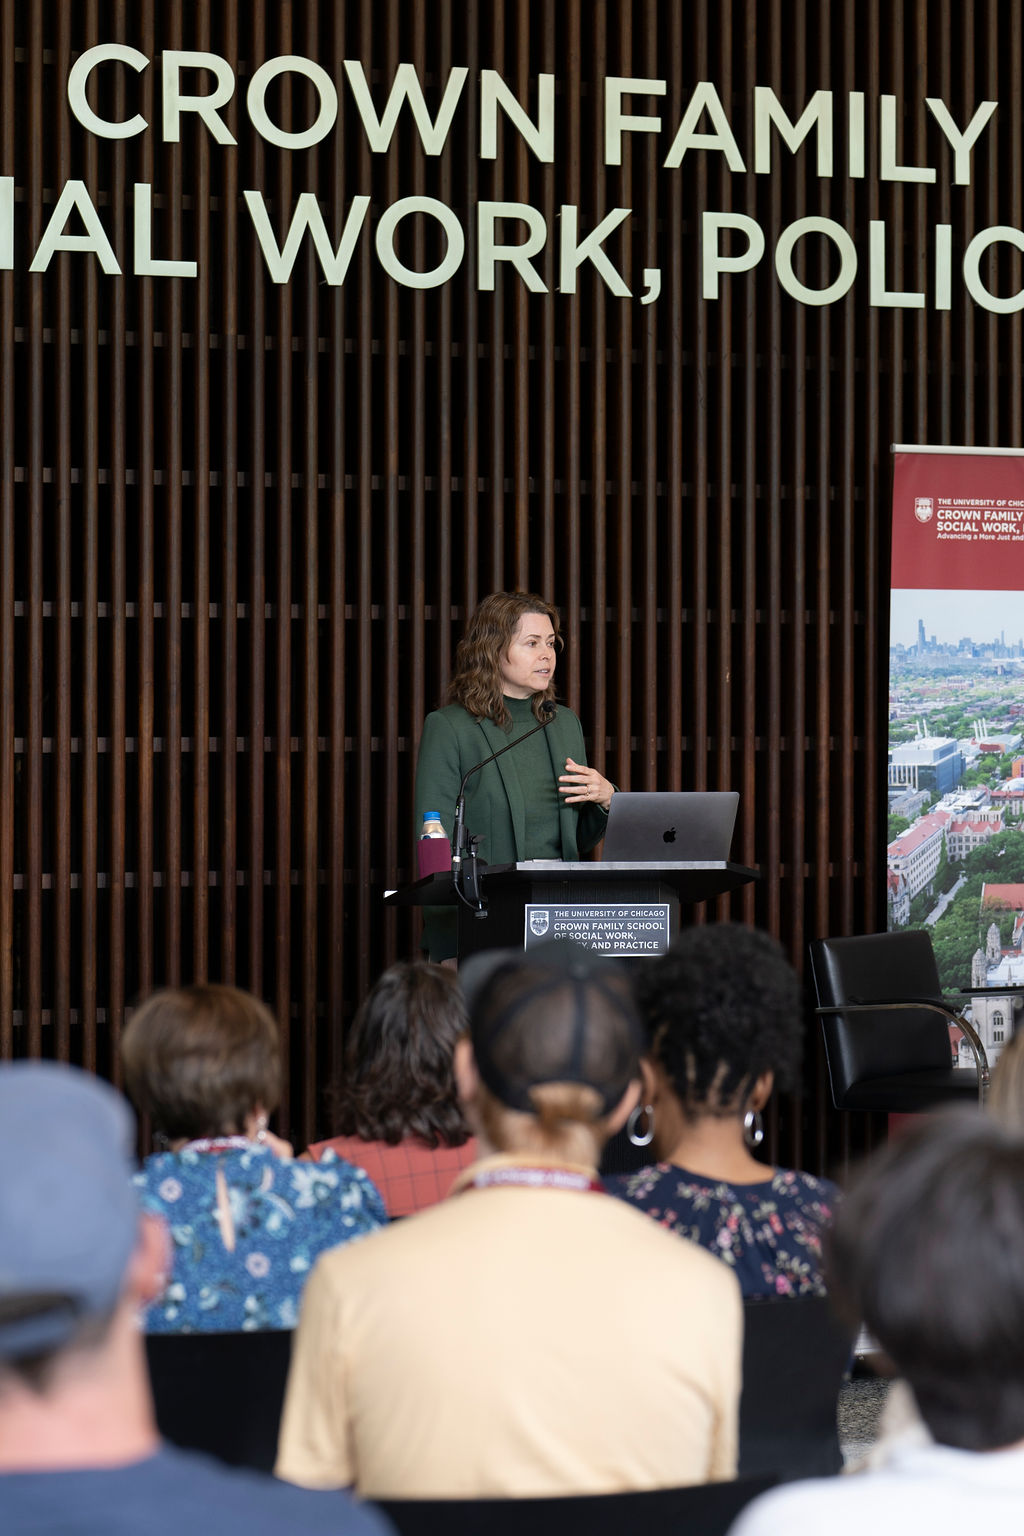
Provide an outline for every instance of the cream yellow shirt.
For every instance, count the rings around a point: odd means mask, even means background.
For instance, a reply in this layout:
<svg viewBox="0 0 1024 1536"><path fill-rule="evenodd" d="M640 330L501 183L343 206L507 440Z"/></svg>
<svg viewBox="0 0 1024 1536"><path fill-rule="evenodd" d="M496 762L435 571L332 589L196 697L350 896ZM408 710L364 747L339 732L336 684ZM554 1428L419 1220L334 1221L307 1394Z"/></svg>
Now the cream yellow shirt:
<svg viewBox="0 0 1024 1536"><path fill-rule="evenodd" d="M742 1333L741 1297L733 1274L714 1257L606 1194L546 1188L470 1187L476 1170L537 1161L505 1155L475 1164L458 1181L464 1190L439 1205L319 1259L304 1296L284 1409L277 1474L312 1489L353 1485L366 1497L534 1496L647 1489L735 1476Z"/></svg>

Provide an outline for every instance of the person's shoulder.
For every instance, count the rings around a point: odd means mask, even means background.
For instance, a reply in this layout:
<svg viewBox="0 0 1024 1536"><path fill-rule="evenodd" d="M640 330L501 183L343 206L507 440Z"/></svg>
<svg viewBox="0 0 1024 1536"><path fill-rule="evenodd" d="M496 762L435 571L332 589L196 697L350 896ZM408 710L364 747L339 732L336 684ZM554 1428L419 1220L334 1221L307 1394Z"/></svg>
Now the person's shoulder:
<svg viewBox="0 0 1024 1536"><path fill-rule="evenodd" d="M862 1532L864 1489L856 1484L872 1484L870 1474L863 1477L815 1479L789 1484L762 1494L744 1510L730 1530L730 1536L815 1536L826 1528L832 1536ZM877 1489L868 1486L867 1501L873 1504Z"/></svg>
<svg viewBox="0 0 1024 1536"><path fill-rule="evenodd" d="M345 1225L352 1225L358 1215L377 1224L384 1224L387 1219L384 1201L376 1185L364 1169L340 1156L334 1148L328 1146L317 1159L278 1160L276 1179L280 1187L290 1189L295 1196L297 1208L316 1213L333 1192L340 1199Z"/></svg>
<svg viewBox="0 0 1024 1536"><path fill-rule="evenodd" d="M353 1501L348 1495L339 1491L312 1491L254 1471L226 1467L208 1458L167 1446L153 1459L159 1470L159 1480L167 1484L167 1498L174 1498L174 1490L188 1489L189 1503L204 1510L204 1529L214 1513L218 1519L217 1530L227 1536L235 1530L248 1536L299 1529L307 1536L320 1536L320 1532L341 1536L382 1536L391 1529L376 1511Z"/></svg>
<svg viewBox="0 0 1024 1536"><path fill-rule="evenodd" d="M475 725L479 723L477 719L466 710L461 704L451 703L442 706L426 715L424 723L424 730L429 726L457 729L462 728L468 725Z"/></svg>
<svg viewBox="0 0 1024 1536"><path fill-rule="evenodd" d="M608 1193L619 1199L632 1203L642 1203L656 1189L670 1172L669 1164L656 1163L648 1165L642 1168L623 1173L602 1176L602 1181Z"/></svg>
<svg viewBox="0 0 1024 1536"><path fill-rule="evenodd" d="M778 1169L773 1181L780 1190L788 1190L796 1197L818 1201L831 1205L839 1201L841 1194L839 1186L827 1178L796 1169Z"/></svg>
<svg viewBox="0 0 1024 1536"><path fill-rule="evenodd" d="M683 1238L651 1217L643 1208L629 1200L620 1198L607 1201L609 1209L605 1219L610 1227L616 1223L622 1230L621 1240L629 1244L630 1251L635 1257L638 1250L645 1250L643 1262L657 1266L658 1272L666 1276L690 1273L726 1290L735 1288L735 1278L730 1269L717 1257L696 1243Z"/></svg>

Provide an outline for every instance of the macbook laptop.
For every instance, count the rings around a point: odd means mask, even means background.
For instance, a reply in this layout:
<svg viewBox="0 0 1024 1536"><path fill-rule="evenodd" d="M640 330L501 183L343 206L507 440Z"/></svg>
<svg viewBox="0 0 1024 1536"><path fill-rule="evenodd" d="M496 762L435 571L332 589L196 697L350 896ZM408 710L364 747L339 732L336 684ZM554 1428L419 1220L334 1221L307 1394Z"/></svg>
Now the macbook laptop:
<svg viewBox="0 0 1024 1536"><path fill-rule="evenodd" d="M619 791L612 796L601 861L628 863L728 860L739 799L738 792L635 792Z"/></svg>

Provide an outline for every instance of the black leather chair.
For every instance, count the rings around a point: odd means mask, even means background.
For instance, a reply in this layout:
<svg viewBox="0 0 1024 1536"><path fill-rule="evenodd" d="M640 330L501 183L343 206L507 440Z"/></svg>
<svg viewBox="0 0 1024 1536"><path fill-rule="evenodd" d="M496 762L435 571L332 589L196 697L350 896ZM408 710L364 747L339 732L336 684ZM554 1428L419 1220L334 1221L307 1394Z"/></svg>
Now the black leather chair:
<svg viewBox="0 0 1024 1536"><path fill-rule="evenodd" d="M744 1304L743 1378L739 1435L739 1472L741 1476L773 1475L780 1481L833 1475L842 1469L843 1461L837 1426L837 1407L840 1390L852 1358L855 1330L839 1322L825 1297L809 1296L778 1299L748 1299Z"/></svg>
<svg viewBox="0 0 1024 1536"><path fill-rule="evenodd" d="M810 944L810 960L822 1023L833 1101L838 1109L892 1112L914 1112L953 1102L984 1101L990 1072L984 1046L970 1022L944 1001L929 933L908 930L867 936L819 939ZM968 1040L977 1064L974 1071L952 1067L949 1025L956 1024Z"/></svg>
<svg viewBox="0 0 1024 1536"><path fill-rule="evenodd" d="M673 1489L659 1489L648 1492L539 1498L424 1500L385 1500L377 1502L402 1536L524 1536L615 1536L724 1536L747 1503L774 1484L773 1477L762 1477Z"/></svg>
<svg viewBox="0 0 1024 1536"><path fill-rule="evenodd" d="M159 1431L164 1438L181 1447L203 1451L231 1465L271 1471L275 1462L279 1426L291 1351L292 1334L288 1331L238 1332L146 1335L146 1347Z"/></svg>

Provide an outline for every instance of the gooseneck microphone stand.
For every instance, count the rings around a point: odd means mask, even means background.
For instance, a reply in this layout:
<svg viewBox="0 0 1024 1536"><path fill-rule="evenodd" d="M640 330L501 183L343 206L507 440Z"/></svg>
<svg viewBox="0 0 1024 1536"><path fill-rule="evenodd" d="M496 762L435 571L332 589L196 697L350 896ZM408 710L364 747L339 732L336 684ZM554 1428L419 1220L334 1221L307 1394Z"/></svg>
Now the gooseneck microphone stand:
<svg viewBox="0 0 1024 1536"><path fill-rule="evenodd" d="M460 901L472 910L477 918L485 918L487 914L487 901L480 890L480 866L476 848L479 838L468 834L465 823L465 793L468 780L481 769L548 726L555 717L558 708L550 701L546 701L539 706L544 719L536 726L472 767L463 776L456 805L454 826L452 838L452 876L454 888Z"/></svg>

